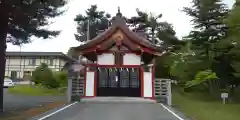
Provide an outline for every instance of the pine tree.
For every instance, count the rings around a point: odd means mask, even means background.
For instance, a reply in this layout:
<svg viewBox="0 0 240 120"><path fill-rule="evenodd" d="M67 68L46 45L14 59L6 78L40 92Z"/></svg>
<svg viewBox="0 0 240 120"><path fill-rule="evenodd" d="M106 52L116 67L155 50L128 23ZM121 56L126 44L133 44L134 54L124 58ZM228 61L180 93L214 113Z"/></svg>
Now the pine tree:
<svg viewBox="0 0 240 120"><path fill-rule="evenodd" d="M182 10L188 15L192 17L193 27L194 25L194 30L192 30L187 38L191 40L193 45L192 45L194 50L198 51L199 54L198 54L201 59L204 60L211 65L211 63L215 58L216 56L215 51L216 53L215 47L214 49L215 45L216 44L222 40L227 37L227 27L225 23L223 23L223 21L227 16L229 11L228 10L225 4L222 3L221 0L194 0L192 1L193 5L190 7L186 7Z"/></svg>
<svg viewBox="0 0 240 120"><path fill-rule="evenodd" d="M188 15L192 17L193 19L192 18L193 25L195 30L192 30L188 38L194 41L191 42L201 49L204 49L204 51L208 58L210 55L209 56L211 49L211 43L215 43L222 39L226 36L227 28L223 21L227 16L228 14L228 10L225 4L223 4L221 0L192 0L192 4L194 4L190 7L184 7L183 11Z"/></svg>
<svg viewBox="0 0 240 120"><path fill-rule="evenodd" d="M196 53L195 57L203 62L200 63L205 63L205 65L200 65L198 66L202 66L201 70L205 70L209 69L216 73L219 79L220 80L216 81L224 87L226 87L227 80L232 79L233 79L232 74L231 67L229 61L224 52L225 52L226 44L222 44L225 42L225 38L228 36L227 33L228 29L227 25L222 21L227 18L229 11L226 5L220 0L192 0L192 4L194 4L190 7L185 7L183 10L186 14L192 17L192 21L194 29L190 33L187 37L192 43L192 47L191 49ZM212 94L213 92L217 86L215 83L209 82L209 89ZM225 49L221 49L222 46ZM227 71L225 70L228 69Z"/></svg>
<svg viewBox="0 0 240 120"><path fill-rule="evenodd" d="M1 20L0 25L0 76L0 112L4 111L3 110L3 85L5 70L5 64L6 42L9 42L15 45L18 45L28 43L31 41L31 36L46 38L57 35L60 32L56 31L50 31L43 28L45 26L49 24L48 19L52 17L54 17L60 15L64 11L59 11L58 8L62 6L66 3L64 0L0 0L0 16Z"/></svg>
<svg viewBox="0 0 240 120"><path fill-rule="evenodd" d="M162 14L160 14L154 15L154 14L150 12L151 13L144 12L138 9L135 11L137 12L137 16L134 16L129 19L127 19L127 23L132 27L134 32L143 32L146 34L146 38L151 42L154 44L160 44L166 46L172 46L170 47L176 46L183 43L184 42L178 41L180 40L176 37L176 33L174 29L173 28L172 24L169 23L165 21L166 22L162 22L158 21L162 18Z"/></svg>
<svg viewBox="0 0 240 120"><path fill-rule="evenodd" d="M152 13L150 13L144 12L138 9L136 9L137 15L138 16L134 16L127 20L128 24L130 24L131 27L133 27L133 31L136 32L140 31L145 33L148 40L154 44L156 44L158 41L156 39L157 30L160 28L161 22L157 21L162 17L162 14L156 15L155 15Z"/></svg>
<svg viewBox="0 0 240 120"><path fill-rule="evenodd" d="M240 47L240 0L236 0L236 1L227 19L226 18L226 22L229 28L228 35L228 39L234 46L234 47L229 53L232 57L232 66L233 66L235 70L235 74L234 75L238 78L240 78Z"/></svg>
<svg viewBox="0 0 240 120"><path fill-rule="evenodd" d="M86 16L80 14L76 16L75 21L76 22L78 26L77 27L77 33L75 35L76 40L80 41L81 42L87 41L87 36L88 28L89 26L89 38L90 40L98 35L98 33L105 30L109 27L110 23L110 21L111 15L106 13L104 12L106 11L99 11L97 5L91 5L91 7L90 8L86 10Z"/></svg>

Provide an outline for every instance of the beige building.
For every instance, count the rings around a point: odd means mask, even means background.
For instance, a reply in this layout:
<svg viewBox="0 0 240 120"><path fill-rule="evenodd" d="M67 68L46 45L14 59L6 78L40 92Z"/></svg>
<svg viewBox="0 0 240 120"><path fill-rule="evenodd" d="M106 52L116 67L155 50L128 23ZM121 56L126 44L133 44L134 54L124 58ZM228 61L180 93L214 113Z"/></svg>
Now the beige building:
<svg viewBox="0 0 240 120"><path fill-rule="evenodd" d="M5 76L12 77L10 78L28 79L29 76L31 76L32 72L38 66L42 63L46 63L53 71L61 71L66 63L67 62L72 60L72 59L63 53L59 52L7 52L6 55L6 59Z"/></svg>

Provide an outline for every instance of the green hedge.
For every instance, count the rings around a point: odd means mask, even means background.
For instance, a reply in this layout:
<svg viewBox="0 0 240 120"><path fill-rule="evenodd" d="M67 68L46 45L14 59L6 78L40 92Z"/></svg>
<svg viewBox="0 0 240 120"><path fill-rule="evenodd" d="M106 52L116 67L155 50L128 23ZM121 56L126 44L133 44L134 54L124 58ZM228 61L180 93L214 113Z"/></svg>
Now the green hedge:
<svg viewBox="0 0 240 120"><path fill-rule="evenodd" d="M48 88L57 88L67 86L67 72L61 72L63 71L58 72L54 72L49 68L48 68L47 64L43 63L41 65L36 68L33 72L32 76L32 80L36 85L40 85L45 87Z"/></svg>

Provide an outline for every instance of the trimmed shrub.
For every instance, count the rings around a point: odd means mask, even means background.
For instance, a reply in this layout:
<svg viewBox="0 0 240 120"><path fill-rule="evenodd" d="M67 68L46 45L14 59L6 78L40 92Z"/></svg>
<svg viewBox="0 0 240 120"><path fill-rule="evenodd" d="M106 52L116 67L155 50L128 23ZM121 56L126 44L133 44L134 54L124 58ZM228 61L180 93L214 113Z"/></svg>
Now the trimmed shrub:
<svg viewBox="0 0 240 120"><path fill-rule="evenodd" d="M63 71L59 71L61 72L55 72L54 76L56 80L60 85L61 86L67 86L68 81L67 83L68 77L68 76L67 72Z"/></svg>
<svg viewBox="0 0 240 120"><path fill-rule="evenodd" d="M32 81L36 84L40 84L44 86L44 87L51 88L56 88L60 86L60 84L55 78L51 69L48 68L47 64L43 63L41 63L41 65L34 70L32 76Z"/></svg>

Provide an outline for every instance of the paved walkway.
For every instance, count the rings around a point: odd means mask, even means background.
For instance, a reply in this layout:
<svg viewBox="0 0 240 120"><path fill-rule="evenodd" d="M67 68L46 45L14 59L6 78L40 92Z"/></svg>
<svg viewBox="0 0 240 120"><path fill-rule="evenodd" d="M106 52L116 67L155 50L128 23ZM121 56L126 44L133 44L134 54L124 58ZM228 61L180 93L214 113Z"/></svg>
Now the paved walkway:
<svg viewBox="0 0 240 120"><path fill-rule="evenodd" d="M174 115L159 104L158 104L151 100L148 100L140 98L116 98L110 97L112 98L101 98L83 99L83 102L78 103L73 105L72 106L53 115L43 120L182 120L184 119L179 118L175 115Z"/></svg>

